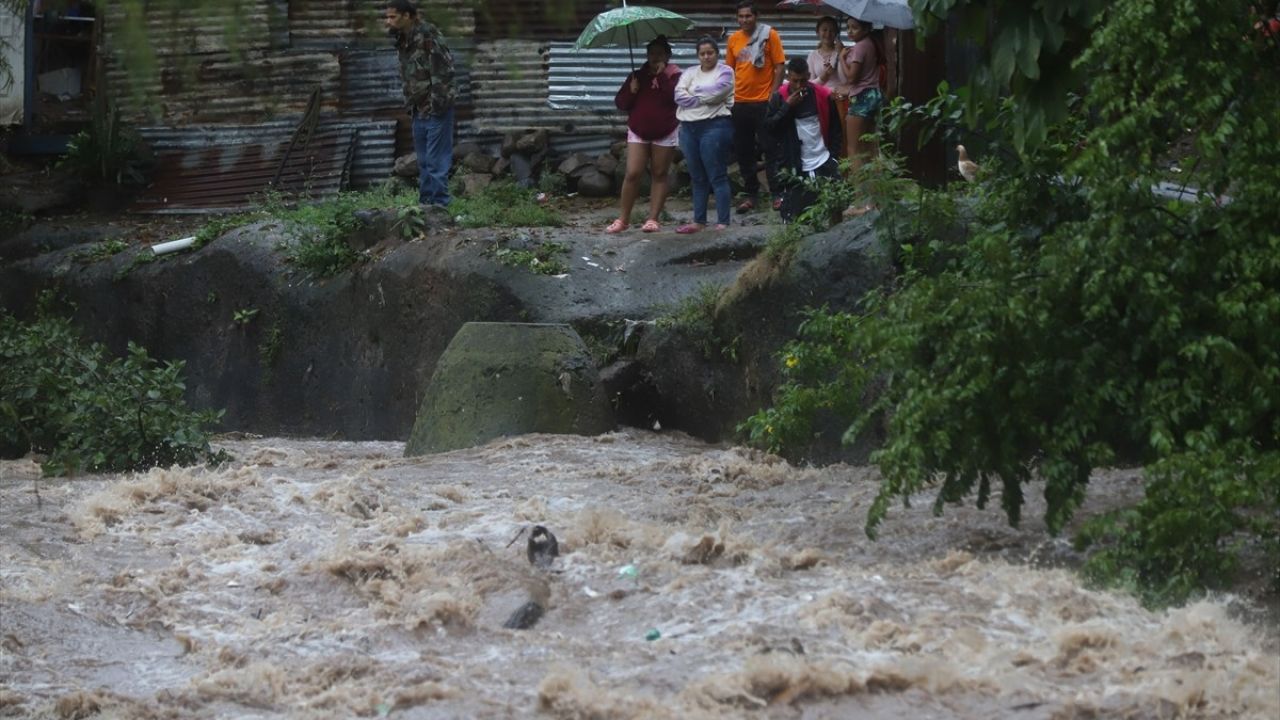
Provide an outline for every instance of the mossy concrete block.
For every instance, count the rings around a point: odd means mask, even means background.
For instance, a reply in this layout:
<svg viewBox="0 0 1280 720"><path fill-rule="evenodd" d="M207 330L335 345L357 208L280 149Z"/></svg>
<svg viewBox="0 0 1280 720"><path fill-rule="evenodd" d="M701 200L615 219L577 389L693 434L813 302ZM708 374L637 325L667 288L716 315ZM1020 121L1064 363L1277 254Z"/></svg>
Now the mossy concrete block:
<svg viewBox="0 0 1280 720"><path fill-rule="evenodd" d="M473 322L462 325L440 358L421 405L404 455L413 456L476 446L498 437L538 432L591 435L611 431L615 424L606 394L584 342L569 325Z"/></svg>

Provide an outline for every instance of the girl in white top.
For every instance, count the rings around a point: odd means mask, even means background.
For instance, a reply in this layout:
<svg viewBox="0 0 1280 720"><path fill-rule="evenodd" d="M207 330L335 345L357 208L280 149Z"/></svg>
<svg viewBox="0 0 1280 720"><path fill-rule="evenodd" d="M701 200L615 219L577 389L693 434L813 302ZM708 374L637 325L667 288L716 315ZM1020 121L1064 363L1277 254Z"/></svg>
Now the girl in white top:
<svg viewBox="0 0 1280 720"><path fill-rule="evenodd" d="M849 104L851 84L844 65L841 60L844 47L839 38L839 27L835 17L823 16L817 21L816 32L819 40L818 47L808 55L807 60L811 82L825 86L832 91L832 98L835 102L841 118L845 116ZM843 148L836 148L832 151L843 153Z"/></svg>
<svg viewBox="0 0 1280 720"><path fill-rule="evenodd" d="M718 219L717 230L725 230L730 220L731 193L726 162L733 134L731 111L734 100L734 74L732 68L720 61L718 44L710 37L705 36L698 41L697 50L699 65L685 70L675 88L676 115L680 122L680 143L692 181L694 221L677 228L676 233L687 234L701 231L707 223L708 193L714 191Z"/></svg>

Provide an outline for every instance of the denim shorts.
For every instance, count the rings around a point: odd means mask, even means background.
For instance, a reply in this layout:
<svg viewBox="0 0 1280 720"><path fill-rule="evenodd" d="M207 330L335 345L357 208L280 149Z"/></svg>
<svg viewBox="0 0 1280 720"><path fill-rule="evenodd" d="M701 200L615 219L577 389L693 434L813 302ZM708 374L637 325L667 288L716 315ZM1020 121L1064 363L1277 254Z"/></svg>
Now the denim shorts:
<svg viewBox="0 0 1280 720"><path fill-rule="evenodd" d="M879 111L883 103L883 95L879 88L873 87L864 90L854 97L850 103L848 115L865 118L874 118Z"/></svg>

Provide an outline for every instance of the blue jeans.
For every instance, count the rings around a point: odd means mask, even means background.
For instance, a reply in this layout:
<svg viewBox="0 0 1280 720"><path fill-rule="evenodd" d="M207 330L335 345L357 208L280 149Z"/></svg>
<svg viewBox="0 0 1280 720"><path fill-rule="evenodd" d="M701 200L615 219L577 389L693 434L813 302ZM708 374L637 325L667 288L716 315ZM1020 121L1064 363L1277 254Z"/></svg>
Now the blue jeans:
<svg viewBox="0 0 1280 720"><path fill-rule="evenodd" d="M454 112L452 107L441 115L422 115L415 111L412 120L413 141L419 166L419 180L420 200L422 204L445 206L449 204L448 174L452 163Z"/></svg>
<svg viewBox="0 0 1280 720"><path fill-rule="evenodd" d="M692 181L694 223L703 225L707 223L708 195L712 190L715 194L718 223L727 225L730 221L731 191L727 170L727 159L733 135L733 125L730 117L718 117L705 120L682 122L680 126L680 143Z"/></svg>

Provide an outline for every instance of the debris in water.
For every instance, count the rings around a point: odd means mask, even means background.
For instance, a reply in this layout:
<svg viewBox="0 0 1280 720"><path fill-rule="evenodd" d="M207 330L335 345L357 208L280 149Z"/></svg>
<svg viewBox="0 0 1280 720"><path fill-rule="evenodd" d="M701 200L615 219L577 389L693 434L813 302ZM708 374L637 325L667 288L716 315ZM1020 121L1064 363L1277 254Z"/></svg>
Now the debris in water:
<svg viewBox="0 0 1280 720"><path fill-rule="evenodd" d="M634 580L638 580L638 568L633 564L628 564L618 570L618 575L622 577Z"/></svg>
<svg viewBox="0 0 1280 720"><path fill-rule="evenodd" d="M724 544L709 535L704 535L698 543L687 549L680 561L684 564L690 565L697 564L708 564L723 555L725 549Z"/></svg>
<svg viewBox="0 0 1280 720"><path fill-rule="evenodd" d="M504 548L509 548L513 544L526 532L527 528L522 526L517 533L507 544Z"/></svg>
<svg viewBox="0 0 1280 720"><path fill-rule="evenodd" d="M655 641L661 638L661 633L658 629L654 628L648 631L645 636L645 641Z"/></svg>
<svg viewBox="0 0 1280 720"><path fill-rule="evenodd" d="M538 603L533 601L529 601L516 610L504 623L503 627L509 629L528 629L534 626L540 619L544 613L544 608Z"/></svg>
<svg viewBox="0 0 1280 720"><path fill-rule="evenodd" d="M588 586L584 586L583 591L585 595L590 598L594 598L599 597L600 593L594 590Z"/></svg>
<svg viewBox="0 0 1280 720"><path fill-rule="evenodd" d="M550 567L555 558L559 555L557 538L544 526L539 525L534 527L530 535L527 546L527 557L530 563L537 567L544 568Z"/></svg>
<svg viewBox="0 0 1280 720"><path fill-rule="evenodd" d="M823 552L815 548L809 547L791 555L783 560L784 567L793 570L804 570L812 568L821 562L824 558Z"/></svg>

